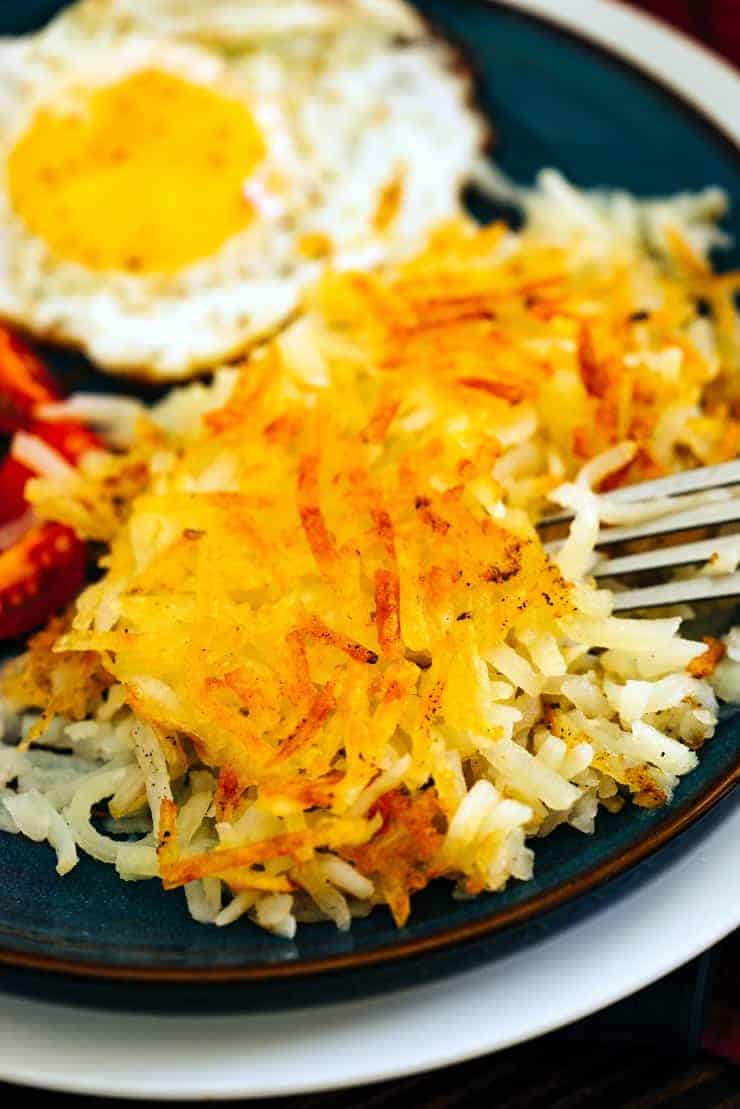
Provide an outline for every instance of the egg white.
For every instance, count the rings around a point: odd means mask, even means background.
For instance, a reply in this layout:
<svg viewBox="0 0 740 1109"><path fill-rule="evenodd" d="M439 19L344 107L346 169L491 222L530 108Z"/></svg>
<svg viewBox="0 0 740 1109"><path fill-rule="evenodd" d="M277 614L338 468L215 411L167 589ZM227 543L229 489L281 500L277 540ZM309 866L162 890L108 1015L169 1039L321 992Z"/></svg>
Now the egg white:
<svg viewBox="0 0 740 1109"><path fill-rule="evenodd" d="M199 13L198 36L207 41L206 12L231 8L268 15L266 3L194 5L167 0L138 5L132 0L87 0L39 35L0 47L0 315L42 336L81 347L100 368L174 380L231 358L280 325L296 306L302 288L316 276L328 259L307 257L302 245L311 237L331 240L331 265L366 267L415 247L433 225L460 212L460 190L471 172L485 138L485 127L468 105L469 83L453 69L450 49L419 31L415 16L406 26L416 37L398 38L398 18L384 24L378 13L408 10L387 0L354 0L368 15L325 33L282 36L264 22L247 49L217 50L176 39L177 11ZM133 73L153 67L242 100L260 127L268 152L245 186L256 217L214 253L173 273L140 274L95 270L58 256L12 209L6 169L8 155L41 106L124 79ZM340 10L344 6L316 1L272 0L279 27ZM387 226L377 225L379 197L400 181L398 203ZM151 37L151 18L136 22L136 11L163 16L169 39ZM185 38L195 39L191 18Z"/></svg>
<svg viewBox="0 0 740 1109"><path fill-rule="evenodd" d="M218 49L241 50L306 36L314 43L318 34L332 34L352 27L378 31L386 36L421 37L425 32L423 21L415 10L403 0L206 0L79 0L60 13L50 26L47 33L60 39L90 38L94 36L109 40L135 32L192 41Z"/></svg>

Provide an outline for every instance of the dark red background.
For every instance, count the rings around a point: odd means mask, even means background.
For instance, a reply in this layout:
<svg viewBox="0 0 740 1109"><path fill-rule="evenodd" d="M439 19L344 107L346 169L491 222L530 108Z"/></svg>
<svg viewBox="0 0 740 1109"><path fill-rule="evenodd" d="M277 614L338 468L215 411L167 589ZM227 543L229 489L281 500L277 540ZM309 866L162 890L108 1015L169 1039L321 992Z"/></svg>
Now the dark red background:
<svg viewBox="0 0 740 1109"><path fill-rule="evenodd" d="M740 66L740 0L627 0L633 6L652 13L697 38Z"/></svg>

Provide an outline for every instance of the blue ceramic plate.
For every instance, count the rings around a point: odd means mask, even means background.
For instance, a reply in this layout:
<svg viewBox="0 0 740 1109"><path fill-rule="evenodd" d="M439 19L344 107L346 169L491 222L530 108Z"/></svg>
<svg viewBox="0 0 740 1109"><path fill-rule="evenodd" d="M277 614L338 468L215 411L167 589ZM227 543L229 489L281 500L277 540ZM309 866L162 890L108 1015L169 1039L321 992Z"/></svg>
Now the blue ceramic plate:
<svg viewBox="0 0 740 1109"><path fill-rule="evenodd" d="M421 954L520 926L563 906L650 855L706 812L739 779L740 716L730 713L703 753L700 768L681 783L672 806L659 812L632 808L615 817L602 813L595 838L561 829L538 845L536 877L526 884L514 883L504 892L464 903L452 901L447 883L432 887L416 897L411 922L399 932L384 909L355 924L349 936L323 925L303 926L295 943L287 943L246 924L222 931L195 924L187 915L183 897L163 893L156 882L123 884L112 870L87 858L63 881L56 878L52 851L19 838L0 835L0 960L21 967L61 971L100 978L198 983L303 977L330 970L353 970L406 957L417 967ZM494 4L425 0L420 6L439 29L461 44L478 75L480 100L496 126L498 164L516 180L527 181L544 165L555 165L580 186L616 185L641 194L660 194L718 184L740 201L740 162L733 145L692 109L619 60L543 22ZM78 356L49 351L50 360L72 387L127 390L131 387L100 376ZM0 8L0 33L18 33L38 25L60 5L20 0ZM740 240L740 202L728 229Z"/></svg>

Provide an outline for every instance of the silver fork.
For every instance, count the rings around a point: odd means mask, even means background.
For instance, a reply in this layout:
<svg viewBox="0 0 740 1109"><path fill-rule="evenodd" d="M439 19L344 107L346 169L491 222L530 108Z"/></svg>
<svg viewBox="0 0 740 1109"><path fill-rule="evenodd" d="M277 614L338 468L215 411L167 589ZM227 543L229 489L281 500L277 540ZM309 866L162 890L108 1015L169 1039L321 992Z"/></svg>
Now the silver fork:
<svg viewBox="0 0 740 1109"><path fill-rule="evenodd" d="M625 487L600 497L604 517L613 521L600 529L597 549L668 536L679 539L682 533L710 527L717 528L740 524L740 464L740 460L694 469L656 480ZM604 554L591 572L595 578L630 576L658 569L669 569L705 563L714 556L737 551L740 546L740 534L732 533L695 541L656 546L638 553ZM731 573L696 575L688 579L616 591L614 609L619 611L729 598L740 595L740 570ZM572 520L573 513L566 511L541 518L537 526L546 535L549 530ZM544 544L548 553L555 553L565 540L557 539Z"/></svg>

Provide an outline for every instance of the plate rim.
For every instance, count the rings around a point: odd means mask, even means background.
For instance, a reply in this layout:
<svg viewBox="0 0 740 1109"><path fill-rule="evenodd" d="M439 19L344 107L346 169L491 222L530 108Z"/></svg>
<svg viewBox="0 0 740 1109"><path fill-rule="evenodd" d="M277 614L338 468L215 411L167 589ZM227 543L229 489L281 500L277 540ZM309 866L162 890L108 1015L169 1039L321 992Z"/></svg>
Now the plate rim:
<svg viewBox="0 0 740 1109"><path fill-rule="evenodd" d="M370 951L345 953L273 964L247 963L226 967L200 966L160 967L132 962L124 965L52 955L40 955L0 945L0 965L96 980L177 984L257 982L302 978L392 963L497 934L507 928L522 925L580 897L639 864L698 821L740 783L740 759L712 781L696 798L675 809L671 816L624 851L613 854L572 879L508 909L494 910L478 920L444 927L431 936L386 943ZM658 89L717 139L740 165L740 109L736 119L727 111L733 99L723 100L722 89L728 81L740 84L735 71L716 54L651 16L628 7L619 0L560 0L556 12L547 0L473 0L471 5L516 15L535 26L540 25L627 70ZM661 62L652 48L657 42L683 62L680 82L669 64ZM614 36L611 23L640 34ZM720 81L719 91L707 86L707 74Z"/></svg>
<svg viewBox="0 0 740 1109"><path fill-rule="evenodd" d="M31 1000L0 994L0 1078L26 1085L73 1093L154 1101L267 1098L302 1095L397 1079L455 1064L513 1046L587 1016L658 980L722 939L737 926L740 884L735 847L740 830L740 807L733 799L717 821L650 881L605 906L582 923L548 937L495 963L461 973L429 985L417 983L394 992L392 1005L385 996L267 1014L248 1012L222 1017L206 1013L154 1015L77 1007L72 991L63 1003ZM285 1067L285 1043L290 1043L292 1067ZM531 1005L533 994L540 995L541 1007ZM579 946L579 957L573 961L573 942Z"/></svg>
<svg viewBox="0 0 740 1109"><path fill-rule="evenodd" d="M553 0L467 0L472 4L519 15L526 21L547 25L548 29L566 39L575 40L623 69L630 71L658 88L725 145L736 159L740 154L740 71L711 47L648 11L633 7L624 0L558 0L558 11L553 10ZM674 67L664 64L652 48L669 45L678 65ZM619 36L620 24L623 31L632 23L630 36ZM596 21L586 28L585 24L596 17Z"/></svg>
<svg viewBox="0 0 740 1109"><path fill-rule="evenodd" d="M205 985L309 978L330 973L364 969L381 964L394 964L413 957L444 950L498 934L506 929L526 924L574 901L631 869L696 824L740 784L740 764L739 760L714 780L695 798L676 808L671 817L623 851L617 851L572 879L505 910L493 911L480 919L443 928L433 935L386 943L370 951L343 953L324 957L300 959L289 963L247 963L225 967L216 967L207 964L182 967L164 967L132 962L118 965L95 960L84 961L53 955L41 955L0 946L0 964L16 968L111 982Z"/></svg>

